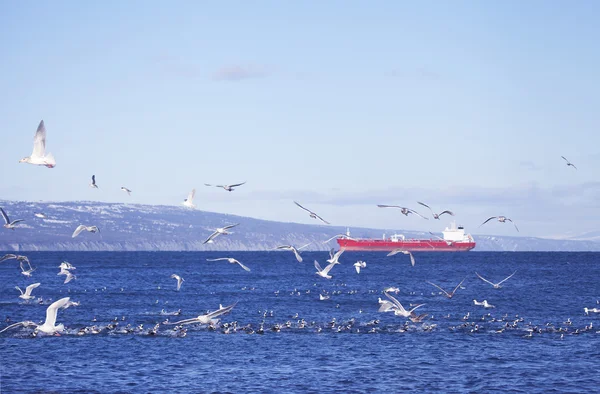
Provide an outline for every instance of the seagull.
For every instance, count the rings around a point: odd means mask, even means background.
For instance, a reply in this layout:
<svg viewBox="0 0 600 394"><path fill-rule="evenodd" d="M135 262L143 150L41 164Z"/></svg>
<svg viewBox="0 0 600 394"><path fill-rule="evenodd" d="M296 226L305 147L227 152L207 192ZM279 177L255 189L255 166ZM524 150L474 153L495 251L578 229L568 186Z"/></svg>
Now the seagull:
<svg viewBox="0 0 600 394"><path fill-rule="evenodd" d="M516 230L519 232L518 228L514 222L510 219L504 216L494 216L489 218L485 221L478 227L480 227L489 221L496 218L499 222L504 223L507 221L510 221L514 225Z"/></svg>
<svg viewBox="0 0 600 394"><path fill-rule="evenodd" d="M192 209L196 207L193 203L193 201L195 194L195 189L191 189L193 190L191 191L186 199L185 198L183 203L182 203L185 207L192 208Z"/></svg>
<svg viewBox="0 0 600 394"><path fill-rule="evenodd" d="M437 235L432 232L429 232L430 234L440 240L445 241L445 242L448 246L452 246L454 242L454 241L447 240Z"/></svg>
<svg viewBox="0 0 600 394"><path fill-rule="evenodd" d="M18 286L15 286L16 289L20 291L21 295L19 295L19 298L21 298L25 300L29 300L35 298L35 297L31 295L32 290L38 287L42 283L35 283L26 287L26 289L24 293Z"/></svg>
<svg viewBox="0 0 600 394"><path fill-rule="evenodd" d="M567 166L571 166L575 169L577 170L577 167L573 164L566 158L564 156L560 156L566 161Z"/></svg>
<svg viewBox="0 0 600 394"><path fill-rule="evenodd" d="M29 270L25 270L22 264L21 263L21 268L22 272L21 273L27 277L31 277L33 271L35 271L35 268L30 268Z"/></svg>
<svg viewBox="0 0 600 394"><path fill-rule="evenodd" d="M414 257L410 251L408 251L400 249L395 249L386 255L388 256L392 256L396 254L401 253L406 254L410 256L411 264L413 266L415 265L415 261Z"/></svg>
<svg viewBox="0 0 600 394"><path fill-rule="evenodd" d="M98 188L97 183L96 185L95 175L92 175L90 186L92 188Z"/></svg>
<svg viewBox="0 0 600 394"><path fill-rule="evenodd" d="M356 240L355 239L346 234L340 234L342 233L335 235L332 237L324 241L323 240L323 244L325 244L329 242L335 238L341 237L344 238L352 240Z"/></svg>
<svg viewBox="0 0 600 394"><path fill-rule="evenodd" d="M221 307L217 310L191 319L187 319L171 323L167 323L165 324L175 325L194 324L192 323L208 324L215 323L219 320L214 319L219 316L230 312L234 307L237 303L224 307Z"/></svg>
<svg viewBox="0 0 600 394"><path fill-rule="evenodd" d="M415 214L423 218L424 219L428 220L428 219L417 212L413 210L408 208L395 205L388 205L378 204L377 206L381 208L398 208L402 211L400 212L406 216L408 216L410 213Z"/></svg>
<svg viewBox="0 0 600 394"><path fill-rule="evenodd" d="M131 195L131 190L125 187L121 187L121 189L119 190L121 190L128 193L128 195Z"/></svg>
<svg viewBox="0 0 600 394"><path fill-rule="evenodd" d="M334 254L333 251L333 249L331 249L330 254L330 259L329 259L326 261L332 264L340 264L338 260L341 255L345 250L346 249L342 248L339 250Z"/></svg>
<svg viewBox="0 0 600 394"><path fill-rule="evenodd" d="M99 228L96 226L91 226L79 225L75 230L72 235L72 238L74 238L78 236L81 232L85 230L92 233L99 232L100 232Z"/></svg>
<svg viewBox="0 0 600 394"><path fill-rule="evenodd" d="M42 218L42 219L48 217L43 213L34 213L34 215L35 217Z"/></svg>
<svg viewBox="0 0 600 394"><path fill-rule="evenodd" d="M298 203L299 202L294 201L295 204L302 209L308 212L309 212L311 218L320 220L324 223L327 224L331 224L325 220L321 217L315 213L304 207Z"/></svg>
<svg viewBox="0 0 600 394"><path fill-rule="evenodd" d="M76 269L77 268L70 263L66 261L63 261L59 266L60 269L61 267L61 271L66 270Z"/></svg>
<svg viewBox="0 0 600 394"><path fill-rule="evenodd" d="M24 261L28 263L31 269L31 266L29 260L26 256L11 254L5 254L4 256L0 257L0 262L11 259L17 259L20 263Z"/></svg>
<svg viewBox="0 0 600 394"><path fill-rule="evenodd" d="M174 274L172 274L171 277L177 280L177 291L179 291L183 281L185 280L178 275Z"/></svg>
<svg viewBox="0 0 600 394"><path fill-rule="evenodd" d="M71 280L76 279L76 276L71 273L70 271L66 271L65 275L66 275L65 279L63 283L64 284L69 283Z"/></svg>
<svg viewBox="0 0 600 394"><path fill-rule="evenodd" d="M448 298L452 298L457 290L459 289L466 278L465 278L449 293L445 290L439 286L431 282L428 281L426 282L436 287L442 291Z"/></svg>
<svg viewBox="0 0 600 394"><path fill-rule="evenodd" d="M473 299L474 305L480 306L484 306L484 308L495 308L495 306L488 303L487 300L481 301L483 302L478 302L478 301L474 299L474 301Z"/></svg>
<svg viewBox="0 0 600 394"><path fill-rule="evenodd" d="M449 214L450 216L454 216L454 213L448 210L445 210L438 214L434 212L433 211L427 204L420 202L416 202L419 204L428 208L429 208L432 213L434 219L440 220L440 216L444 214Z"/></svg>
<svg viewBox="0 0 600 394"><path fill-rule="evenodd" d="M63 309L67 307L70 299L69 297L65 297L56 301L49 306L46 311L46 320L42 325L38 325L31 321L25 321L13 324L7 327L0 331L1 333L7 330L21 325L25 327L30 326L36 326L36 330L49 334L59 333L64 330L64 324L55 325L56 323L57 313L59 308L63 308Z"/></svg>
<svg viewBox="0 0 600 394"><path fill-rule="evenodd" d="M0 211L5 222L6 223L2 226L5 228L10 229L14 231L15 227L16 224L20 222L24 221L24 219L20 219L14 220L11 222L8 216L2 207L1 209L0 207Z"/></svg>
<svg viewBox="0 0 600 394"><path fill-rule="evenodd" d="M319 294L319 298L321 301L330 299L330 296L322 294Z"/></svg>
<svg viewBox="0 0 600 394"><path fill-rule="evenodd" d="M234 258L230 258L221 258L211 259L207 259L207 261L220 261L227 260L229 263L236 264L240 265L245 271L250 271L250 268L249 268Z"/></svg>
<svg viewBox="0 0 600 394"><path fill-rule="evenodd" d="M366 268L366 262L362 261L357 261L354 265L355 268L358 275L360 272L361 268Z"/></svg>
<svg viewBox="0 0 600 394"><path fill-rule="evenodd" d="M384 293L391 292L393 292L397 294L401 291L400 290L398 287L388 287L383 290Z"/></svg>
<svg viewBox="0 0 600 394"><path fill-rule="evenodd" d="M299 248L296 248L292 245L282 245L275 248L277 250L288 250L293 252L298 262L302 262L303 260L298 251L312 244L312 242L309 243Z"/></svg>
<svg viewBox="0 0 600 394"><path fill-rule="evenodd" d="M234 227L239 225L239 223L237 224L229 225L222 228L218 228L202 243L204 244L208 243L213 240L218 236L222 234L225 235L231 234L225 230L227 230Z"/></svg>
<svg viewBox="0 0 600 394"><path fill-rule="evenodd" d="M600 313L600 309L598 308L589 308L585 307L584 309L584 313L587 315L589 315L590 312L595 313Z"/></svg>
<svg viewBox="0 0 600 394"><path fill-rule="evenodd" d="M399 301L387 292L384 292L385 296L391 301L393 305L391 309L395 310L394 311L394 314L397 316L409 317L415 310L426 304L421 304L417 305L410 310L408 312Z"/></svg>
<svg viewBox="0 0 600 394"><path fill-rule="evenodd" d="M33 151L31 155L20 160L19 163L23 162L36 165L42 165L48 168L54 168L56 165L56 161L51 153L45 153L46 137L46 130L44 125L44 121L42 120L39 125L37 129L36 133L34 137L34 144Z"/></svg>
<svg viewBox="0 0 600 394"><path fill-rule="evenodd" d="M314 260L314 265L317 270L316 274L322 277L327 279L331 279L333 277L330 275L328 275L329 272L333 267L335 265L340 263L331 263L328 265L323 269L320 265L317 260Z"/></svg>
<svg viewBox="0 0 600 394"><path fill-rule="evenodd" d="M245 184L247 182L243 182L241 183L229 185L215 185L207 184L205 183L206 186L213 186L222 188L225 190L230 192L234 190L234 188Z"/></svg>
<svg viewBox="0 0 600 394"><path fill-rule="evenodd" d="M493 283L490 281L484 278L479 274L476 271L476 275L482 280L492 285L493 287L493 288L497 289L501 288L501 284L512 277L517 271L516 271L501 281L497 283Z"/></svg>

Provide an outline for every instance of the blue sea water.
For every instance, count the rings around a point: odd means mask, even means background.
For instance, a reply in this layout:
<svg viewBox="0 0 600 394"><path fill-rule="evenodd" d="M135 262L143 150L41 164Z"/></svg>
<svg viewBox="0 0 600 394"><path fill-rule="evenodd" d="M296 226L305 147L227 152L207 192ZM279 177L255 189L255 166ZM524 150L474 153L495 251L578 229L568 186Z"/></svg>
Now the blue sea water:
<svg viewBox="0 0 600 394"><path fill-rule="evenodd" d="M600 308L600 253L415 253L415 268L404 254L388 257L383 253L345 252L331 272L331 281L315 275L314 260L326 265L327 252L304 252L301 264L289 252L40 252L27 254L36 270L30 279L21 275L16 260L0 263L0 328L22 320L43 321L49 302L67 296L81 304L58 312L57 322L66 324L61 336L33 336L33 328L16 328L0 334L0 393L26 392L220 392L245 393L262 392L389 392L506 393L597 392L600 363L600 314L585 315L583 307ZM417 312L429 314L422 323L413 323L391 313L377 312L384 287L397 286L401 291L393 295L404 305L425 303ZM199 325L188 325L185 337L171 325L161 324L155 336L148 333L157 323L191 318L233 303L238 303L214 329ZM43 302L19 300L15 284L22 288L37 281L42 284L32 292ZM66 260L75 266L77 279L63 285L64 276L57 276L59 263ZM207 258L233 256L252 269L249 273L228 262L206 262ZM427 280L450 290L467 278L451 300L441 295ZM475 272L495 282L517 271L499 290L477 278ZM368 264L358 275L352 264L360 259ZM473 303L473 299L489 301L495 308L486 309ZM83 328L94 326L101 332L78 335ZM178 292L173 272L186 279ZM331 296L328 300L319 300L319 293ZM105 328L116 319L119 323L112 329ZM262 322L264 334L257 333ZM123 330L129 324L133 332ZM180 310L180 315L167 315Z"/></svg>

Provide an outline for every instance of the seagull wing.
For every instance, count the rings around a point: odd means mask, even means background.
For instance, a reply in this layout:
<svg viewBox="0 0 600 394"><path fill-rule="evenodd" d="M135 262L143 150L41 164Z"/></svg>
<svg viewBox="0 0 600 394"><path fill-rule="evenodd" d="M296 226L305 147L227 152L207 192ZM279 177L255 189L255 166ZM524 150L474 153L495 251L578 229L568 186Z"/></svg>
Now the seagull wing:
<svg viewBox="0 0 600 394"><path fill-rule="evenodd" d="M498 282L498 286L499 285L504 282L511 278L514 274L516 274L517 271L514 272L510 275L504 279L502 281Z"/></svg>
<svg viewBox="0 0 600 394"><path fill-rule="evenodd" d="M237 260L234 261L234 262L241 266L244 270L249 272L250 270L250 268L249 268Z"/></svg>
<svg viewBox="0 0 600 394"><path fill-rule="evenodd" d="M516 225L511 219L507 218L505 219L509 221L512 223L513 223L513 224L518 232L519 232L518 227Z"/></svg>
<svg viewBox="0 0 600 394"><path fill-rule="evenodd" d="M314 215L320 220L324 223L326 224L330 224L330 223L315 213L313 212Z"/></svg>
<svg viewBox="0 0 600 394"><path fill-rule="evenodd" d="M39 125L35 134L34 138L34 142L32 156L43 157L45 156L46 132L46 131L43 119Z"/></svg>
<svg viewBox="0 0 600 394"><path fill-rule="evenodd" d="M357 273L359 274L360 273L360 269L361 267L359 263L355 263L354 265Z"/></svg>
<svg viewBox="0 0 600 394"><path fill-rule="evenodd" d="M295 249L299 251L301 250L312 244L314 242L310 242L298 248Z"/></svg>
<svg viewBox="0 0 600 394"><path fill-rule="evenodd" d="M78 236L82 231L86 229L86 226L84 225L79 225L75 230L72 235L72 238L74 238Z"/></svg>
<svg viewBox="0 0 600 394"><path fill-rule="evenodd" d="M35 283L26 287L25 295L26 295L30 296L33 289L37 288L42 283Z"/></svg>
<svg viewBox="0 0 600 394"><path fill-rule="evenodd" d="M193 198L194 200L196 190L195 189L191 189L193 190L189 193L187 200L186 198L186 201L193 202Z"/></svg>
<svg viewBox="0 0 600 394"><path fill-rule="evenodd" d="M439 286L431 282L428 281L426 282L434 286L440 290L444 293L447 295L445 296L451 297L451 295L445 290Z"/></svg>
<svg viewBox="0 0 600 394"><path fill-rule="evenodd" d="M95 185L96 185L95 175L92 175L92 184Z"/></svg>
<svg viewBox="0 0 600 394"><path fill-rule="evenodd" d="M175 322L166 323L164 324L173 325L182 325L186 324L199 323L199 319L197 318L192 318L190 319L186 319Z"/></svg>
<svg viewBox="0 0 600 394"><path fill-rule="evenodd" d="M412 213L415 214L423 218L424 219L428 220L428 218L411 209L407 209Z"/></svg>
<svg viewBox="0 0 600 394"><path fill-rule="evenodd" d="M230 312L235 306L236 306L237 302L233 304L225 307L223 307L215 311L211 312L210 312L204 316L211 319Z"/></svg>
<svg viewBox="0 0 600 394"><path fill-rule="evenodd" d="M294 201L295 204L302 209L308 212L313 213L313 212L299 204L298 202Z"/></svg>
<svg viewBox="0 0 600 394"><path fill-rule="evenodd" d="M337 263L331 263L325 267L322 272L323 272L323 274L327 275L336 264Z"/></svg>
<svg viewBox="0 0 600 394"><path fill-rule="evenodd" d="M454 294L460 287L466 278L462 280L454 289L451 294L454 295Z"/></svg>
<svg viewBox="0 0 600 394"><path fill-rule="evenodd" d="M413 313L414 311L422 306L426 305L424 304L420 304L414 307L409 311L407 312L409 313Z"/></svg>
<svg viewBox="0 0 600 394"><path fill-rule="evenodd" d="M24 293L20 288L19 286L15 286L16 289L20 291L21 295L25 294Z"/></svg>
<svg viewBox="0 0 600 394"><path fill-rule="evenodd" d="M10 222L8 215L6 213L3 208L0 208L0 211L2 215L5 222L5 224L9 224Z"/></svg>
<svg viewBox="0 0 600 394"><path fill-rule="evenodd" d="M406 312L406 311L402 304L394 297L388 293L386 292L384 292L385 296L389 298L396 307L398 309L404 312Z"/></svg>
<svg viewBox="0 0 600 394"><path fill-rule="evenodd" d="M322 272L323 270L317 260L314 260L314 265L318 272Z"/></svg>
<svg viewBox="0 0 600 394"><path fill-rule="evenodd" d="M246 182L245 180L244 182L236 184L230 185L228 186L231 188L240 186L245 184Z"/></svg>
<svg viewBox="0 0 600 394"><path fill-rule="evenodd" d="M399 253L404 252L404 250L402 249L395 249L393 250L386 255L387 257L392 256Z"/></svg>
<svg viewBox="0 0 600 394"><path fill-rule="evenodd" d="M476 271L476 274L479 278L485 282L486 282L492 285L492 286L496 286L497 285L484 278L479 274Z"/></svg>
<svg viewBox="0 0 600 394"><path fill-rule="evenodd" d="M13 254L6 254L0 258L0 262L10 259L16 259L17 257L17 255Z"/></svg>
<svg viewBox="0 0 600 394"><path fill-rule="evenodd" d="M218 261L229 260L229 258L218 258L214 259L206 259L206 261Z"/></svg>
<svg viewBox="0 0 600 394"><path fill-rule="evenodd" d="M409 251L404 251L406 252L402 252L409 255L410 256L411 264L414 268L415 264L415 260L413 254Z"/></svg>
<svg viewBox="0 0 600 394"><path fill-rule="evenodd" d="M57 310L60 308L64 307L68 302L70 298L69 297L65 297L56 301L49 306L46 311L46 319L44 325L48 325L53 327L55 325L57 316Z"/></svg>
<svg viewBox="0 0 600 394"><path fill-rule="evenodd" d="M239 223L231 225L230 225L223 227L223 230L225 230L235 227L239 225Z"/></svg>
<svg viewBox="0 0 600 394"><path fill-rule="evenodd" d="M34 322L30 321L25 321L16 323L13 324L8 326L1 330L0 329L0 333L2 333L12 328L16 327L20 325L25 326L31 326L36 325Z"/></svg>
<svg viewBox="0 0 600 394"><path fill-rule="evenodd" d="M422 202L417 201L417 203L428 208L433 214L433 210L426 204Z"/></svg>
<svg viewBox="0 0 600 394"><path fill-rule="evenodd" d="M448 210L445 210L441 212L438 216L440 216L444 214L449 214L450 216L454 216L454 213Z"/></svg>
<svg viewBox="0 0 600 394"><path fill-rule="evenodd" d="M215 238L215 237L219 235L219 232L217 231L213 232L203 243L204 244L208 243L210 241Z"/></svg>
<svg viewBox="0 0 600 394"><path fill-rule="evenodd" d="M560 156L568 163L570 163L568 159L563 156Z"/></svg>
<svg viewBox="0 0 600 394"><path fill-rule="evenodd" d="M292 249L291 249L295 256L298 262L302 262L303 260L299 253L298 252L296 248L292 247Z"/></svg>
<svg viewBox="0 0 600 394"><path fill-rule="evenodd" d="M491 217L484 221L479 227L480 227L488 222L493 219L497 218L498 217L494 216L492 217Z"/></svg>
<svg viewBox="0 0 600 394"><path fill-rule="evenodd" d="M377 206L381 208L398 208L400 209L405 208L400 206L394 205L388 205L378 204Z"/></svg>

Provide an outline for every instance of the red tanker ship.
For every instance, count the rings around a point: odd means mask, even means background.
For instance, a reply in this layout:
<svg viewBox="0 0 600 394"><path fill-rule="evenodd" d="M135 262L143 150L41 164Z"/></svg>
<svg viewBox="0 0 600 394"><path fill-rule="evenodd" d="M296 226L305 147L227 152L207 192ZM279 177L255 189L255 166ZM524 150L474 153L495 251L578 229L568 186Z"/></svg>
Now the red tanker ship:
<svg viewBox="0 0 600 394"><path fill-rule="evenodd" d="M395 249L400 249L413 252L417 251L430 252L463 252L468 251L474 248L476 244L473 238L470 234L465 234L464 227L460 226L456 227L456 223L452 223L451 226L446 228L443 232L443 238L439 237L428 239L405 239L404 235L400 234L395 234L388 238L384 235L381 240L375 239L356 239L351 237L348 230L346 237L342 237L337 239L339 246L347 251L357 250L366 251L391 251Z"/></svg>

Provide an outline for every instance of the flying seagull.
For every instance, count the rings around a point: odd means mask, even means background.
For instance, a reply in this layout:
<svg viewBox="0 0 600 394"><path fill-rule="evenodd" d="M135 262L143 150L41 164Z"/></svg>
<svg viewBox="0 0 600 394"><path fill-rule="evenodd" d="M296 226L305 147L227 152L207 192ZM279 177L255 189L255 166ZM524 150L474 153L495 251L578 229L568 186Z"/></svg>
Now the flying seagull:
<svg viewBox="0 0 600 394"><path fill-rule="evenodd" d="M360 272L361 268L366 268L366 262L364 261L357 261L354 265L355 268L358 275Z"/></svg>
<svg viewBox="0 0 600 394"><path fill-rule="evenodd" d="M429 232L430 234L440 240L445 241L448 246L452 246L454 242L443 238L437 235L432 232Z"/></svg>
<svg viewBox="0 0 600 394"><path fill-rule="evenodd" d="M65 329L63 324L56 325L57 314L59 307L64 309L71 305L69 302L70 298L66 297L56 301L49 306L46 311L46 320L42 325L38 325L31 321L25 321L16 323L4 328L0 333L12 328L16 327L20 325L27 327L28 326L35 326L37 331L40 331L49 334L60 333Z"/></svg>
<svg viewBox="0 0 600 394"><path fill-rule="evenodd" d="M438 214L434 212L433 211L428 205L422 202L416 202L419 204L426 207L430 210L432 214L434 219L440 220L440 216L444 214L449 214L450 216L454 216L454 213L448 210L445 210Z"/></svg>
<svg viewBox="0 0 600 394"><path fill-rule="evenodd" d="M336 238L343 238L352 240L356 240L355 239L346 234L340 234L342 233L335 235L328 239L324 241L323 240L323 244L325 244Z"/></svg>
<svg viewBox="0 0 600 394"><path fill-rule="evenodd" d="M222 235L220 234L227 235L231 233L226 231L227 230L234 227L239 225L239 223L237 224L229 225L222 228L218 228L202 243L204 244L208 243L214 240L217 236Z"/></svg>
<svg viewBox="0 0 600 394"><path fill-rule="evenodd" d="M75 230L72 235L72 238L74 238L78 236L84 230L92 233L99 232L100 232L99 228L96 226L91 226L79 225Z"/></svg>
<svg viewBox="0 0 600 394"><path fill-rule="evenodd" d="M411 310L407 311L399 301L394 297L387 292L384 292L384 295L392 302L392 306L387 310L391 309L394 310L394 314L397 316L409 317L415 310L426 304L420 304L412 308Z"/></svg>
<svg viewBox="0 0 600 394"><path fill-rule="evenodd" d="M493 288L497 289L501 288L501 284L511 278L517 271L516 271L501 281L497 283L494 283L484 278L479 274L476 271L476 275L482 280L487 283L491 284L493 287Z"/></svg>
<svg viewBox="0 0 600 394"><path fill-rule="evenodd" d="M499 222L504 223L507 221L509 221L514 224L515 229L519 232L519 230L515 223L510 219L504 216L493 216L484 221L479 227L480 227L485 224L489 221L493 219L497 219Z"/></svg>
<svg viewBox="0 0 600 394"><path fill-rule="evenodd" d="M227 185L215 185L207 184L205 183L206 186L213 186L222 188L225 190L230 192L234 190L234 188L245 184L247 182L242 182L242 183Z"/></svg>
<svg viewBox="0 0 600 394"><path fill-rule="evenodd" d="M194 208L197 207L193 204L193 200L195 195L195 189L192 189L192 190L182 204L186 207L190 208Z"/></svg>
<svg viewBox="0 0 600 394"><path fill-rule="evenodd" d="M298 262L302 262L303 260L299 253L300 250L312 244L312 242L309 243L301 247L297 248L292 245L282 245L275 248L277 250L288 250L293 252Z"/></svg>
<svg viewBox="0 0 600 394"><path fill-rule="evenodd" d="M332 268L337 264L340 264L337 262L331 263L328 265L323 269L320 265L317 260L314 260L314 265L317 270L316 274L322 277L327 279L331 279L332 277L329 273Z"/></svg>
<svg viewBox="0 0 600 394"><path fill-rule="evenodd" d="M27 262L31 269L31 266L29 260L26 256L21 255L9 254L5 254L4 256L0 257L0 262L11 259L17 259L22 265L22 262Z"/></svg>
<svg viewBox="0 0 600 394"><path fill-rule="evenodd" d="M92 175L90 186L92 188L98 188L97 183L96 185L95 175Z"/></svg>
<svg viewBox="0 0 600 394"><path fill-rule="evenodd" d="M338 251L334 253L334 251L333 247L330 251L330 259L327 260L328 263L335 264L340 264L338 260L340 256L344 253L345 249L343 248L339 249Z"/></svg>
<svg viewBox="0 0 600 394"><path fill-rule="evenodd" d="M451 298L453 297L455 293L460 287L466 278L465 278L450 292L448 292L439 286L429 281L426 282L436 287L444 293L446 297Z"/></svg>
<svg viewBox="0 0 600 394"><path fill-rule="evenodd" d="M388 256L392 256L399 253L402 253L410 256L411 264L413 266L415 265L415 261L414 257L410 251L408 251L401 249L395 249L386 255Z"/></svg>
<svg viewBox="0 0 600 394"><path fill-rule="evenodd" d="M42 283L35 283L26 287L26 289L24 293L18 286L15 286L16 289L20 291L21 295L19 295L19 298L21 298L25 300L29 300L35 298L35 297L31 295L32 290L38 287Z"/></svg>
<svg viewBox="0 0 600 394"><path fill-rule="evenodd" d="M322 222L326 224L331 224L325 220L321 217L315 213L299 204L298 202L294 201L295 204L302 209L308 212L309 212L311 218L318 219L322 221Z"/></svg>
<svg viewBox="0 0 600 394"><path fill-rule="evenodd" d="M131 195L131 190L125 187L121 187L121 190L128 193L128 195Z"/></svg>
<svg viewBox="0 0 600 394"><path fill-rule="evenodd" d="M187 319L171 323L166 323L172 325L180 325L197 323L204 324L209 324L218 322L215 318L224 314L228 313L235 307L236 303L225 307L221 307L217 310L191 319Z"/></svg>
<svg viewBox="0 0 600 394"><path fill-rule="evenodd" d="M19 163L23 162L36 165L42 165L48 168L54 168L56 165L56 161L51 153L46 154L45 150L46 140L46 130L44 125L44 121L42 120L39 125L35 134L34 138L34 142L33 151L31 155L20 160Z"/></svg>
<svg viewBox="0 0 600 394"><path fill-rule="evenodd" d="M174 274L172 274L171 277L177 280L177 291L179 291L183 281L184 281L184 279L178 275Z"/></svg>
<svg viewBox="0 0 600 394"><path fill-rule="evenodd" d="M575 169L577 170L577 167L573 164L566 158L564 156L560 156L566 161L567 166L571 166Z"/></svg>
<svg viewBox="0 0 600 394"><path fill-rule="evenodd" d="M207 259L207 261L222 261L226 260L230 263L235 264L237 264L246 271L250 271L250 268L249 268L234 258L229 258L221 258L211 259Z"/></svg>
<svg viewBox="0 0 600 394"><path fill-rule="evenodd" d="M6 213L3 208L0 208L0 211L5 223L3 226L5 228L14 230L16 224L23 221L25 219L19 219L11 221Z"/></svg>
<svg viewBox="0 0 600 394"><path fill-rule="evenodd" d="M428 220L428 219L417 212L409 208L399 206L395 205L390 205L378 204L377 206L381 208L397 208L401 210L401 213L407 216L412 213L417 215L423 218L424 219Z"/></svg>

